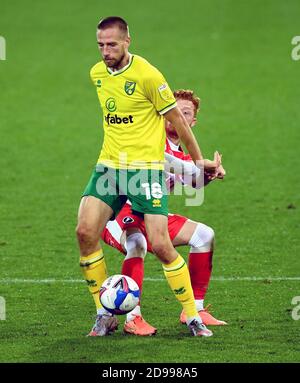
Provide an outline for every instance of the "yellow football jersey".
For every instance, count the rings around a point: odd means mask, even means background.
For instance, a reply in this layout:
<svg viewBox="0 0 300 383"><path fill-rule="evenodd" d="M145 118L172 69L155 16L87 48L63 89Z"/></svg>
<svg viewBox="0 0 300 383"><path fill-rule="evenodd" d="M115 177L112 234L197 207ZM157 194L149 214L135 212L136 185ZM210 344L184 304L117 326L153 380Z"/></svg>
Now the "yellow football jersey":
<svg viewBox="0 0 300 383"><path fill-rule="evenodd" d="M163 114L176 106L176 101L171 90L162 74L142 57L135 55L130 55L130 62L120 70L114 72L107 68L103 61L96 64L91 70L91 78L96 87L98 96L103 112L104 141L98 162L107 166L115 168L148 169L146 168L163 169L165 138L166 140Z"/></svg>

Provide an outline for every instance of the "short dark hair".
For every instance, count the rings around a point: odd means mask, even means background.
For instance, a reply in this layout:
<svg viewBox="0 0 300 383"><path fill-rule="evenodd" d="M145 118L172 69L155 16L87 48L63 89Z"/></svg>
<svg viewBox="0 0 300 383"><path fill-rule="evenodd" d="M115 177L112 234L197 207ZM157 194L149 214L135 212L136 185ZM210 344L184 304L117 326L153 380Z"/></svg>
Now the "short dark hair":
<svg viewBox="0 0 300 383"><path fill-rule="evenodd" d="M114 26L118 26L120 30L127 34L129 34L127 22L122 18L117 16L109 16L111 17L107 17L99 21L99 22L96 29L101 30Z"/></svg>

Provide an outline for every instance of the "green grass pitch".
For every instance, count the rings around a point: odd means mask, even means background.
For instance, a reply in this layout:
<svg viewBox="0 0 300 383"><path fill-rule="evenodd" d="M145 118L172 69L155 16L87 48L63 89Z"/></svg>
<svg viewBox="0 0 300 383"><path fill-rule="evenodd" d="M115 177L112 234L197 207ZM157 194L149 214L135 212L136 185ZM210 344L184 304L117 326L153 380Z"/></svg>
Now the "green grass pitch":
<svg viewBox="0 0 300 383"><path fill-rule="evenodd" d="M0 320L0 362L300 362L299 320L292 320L293 297L300 296L299 249L300 208L299 189L300 89L299 85L300 61L291 60L292 38L300 34L300 5L298 0L241 1L237 0L187 1L174 0L142 2L136 0L111 2L74 0L61 1L3 0L0 7L0 35L6 39L6 61L0 61L0 295L6 300L6 320ZM89 70L99 59L95 36L95 26L100 17L119 14L129 22L132 39L131 51L145 57L163 72L172 88L192 88L202 98L202 107L195 133L206 157L211 157L215 149L221 150L227 178L207 187L203 205L197 208L183 206L183 197L170 197L170 210L209 224L217 232L213 274L206 301L212 305L215 316L229 322L228 326L214 329L214 337L207 339L192 338L185 327L179 324L180 307L167 286L160 264L151 254L147 254L143 306L144 317L159 330L155 337L141 338L123 335L122 327L111 337L91 339L85 337L94 322L94 304L82 279L79 268L79 254L74 233L80 196L87 182L99 152L102 140L101 115L95 90L89 78ZM122 256L105 246L106 258L110 274L119 273ZM189 249L181 248L181 253L186 256Z"/></svg>

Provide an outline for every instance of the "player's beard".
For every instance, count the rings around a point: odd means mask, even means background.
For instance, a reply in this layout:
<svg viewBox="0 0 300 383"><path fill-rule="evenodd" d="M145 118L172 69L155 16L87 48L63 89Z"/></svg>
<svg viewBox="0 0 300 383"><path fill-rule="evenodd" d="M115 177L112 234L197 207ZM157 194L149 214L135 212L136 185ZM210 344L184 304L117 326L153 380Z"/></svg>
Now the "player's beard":
<svg viewBox="0 0 300 383"><path fill-rule="evenodd" d="M115 70L122 69L120 67L123 60L124 60L125 54L124 52L123 54L119 60L114 60L112 65L110 65L106 64L113 70Z"/></svg>

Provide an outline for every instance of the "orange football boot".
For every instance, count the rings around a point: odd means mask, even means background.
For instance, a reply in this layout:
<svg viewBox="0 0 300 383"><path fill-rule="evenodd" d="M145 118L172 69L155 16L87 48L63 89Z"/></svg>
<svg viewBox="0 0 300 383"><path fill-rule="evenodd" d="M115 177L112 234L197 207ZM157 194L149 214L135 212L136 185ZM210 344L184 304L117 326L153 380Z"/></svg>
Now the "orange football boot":
<svg viewBox="0 0 300 383"><path fill-rule="evenodd" d="M200 317L202 320L204 325L212 325L214 326L227 325L227 322L220 320L219 320L215 318L209 313L208 308L212 305L208 305L204 310L201 310L198 312ZM183 324L185 324L187 319L187 317L183 309L180 315L180 322Z"/></svg>
<svg viewBox="0 0 300 383"><path fill-rule="evenodd" d="M151 336L156 334L157 330L157 329L152 326L148 323L140 316L136 315L134 319L130 321L125 323L124 328L124 332L130 334L141 336Z"/></svg>

